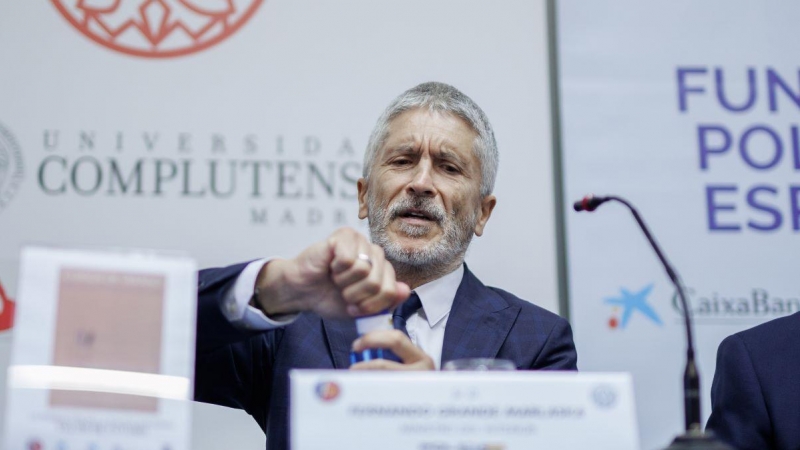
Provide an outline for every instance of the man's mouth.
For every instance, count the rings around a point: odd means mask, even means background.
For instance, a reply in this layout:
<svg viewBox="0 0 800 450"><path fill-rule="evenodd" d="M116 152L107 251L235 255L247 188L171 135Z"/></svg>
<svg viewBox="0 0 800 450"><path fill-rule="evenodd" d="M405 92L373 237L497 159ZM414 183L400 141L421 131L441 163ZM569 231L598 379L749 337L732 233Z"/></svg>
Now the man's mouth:
<svg viewBox="0 0 800 450"><path fill-rule="evenodd" d="M405 219L416 220L436 222L437 221L436 217L432 214L424 210L411 208L402 211L396 216Z"/></svg>

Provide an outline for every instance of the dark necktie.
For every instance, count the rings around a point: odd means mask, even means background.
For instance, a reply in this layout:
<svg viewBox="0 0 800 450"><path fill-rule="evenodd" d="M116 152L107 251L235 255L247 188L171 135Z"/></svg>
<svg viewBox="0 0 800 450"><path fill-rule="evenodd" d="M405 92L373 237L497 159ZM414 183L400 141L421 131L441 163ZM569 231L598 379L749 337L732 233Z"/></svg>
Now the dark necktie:
<svg viewBox="0 0 800 450"><path fill-rule="evenodd" d="M400 330L408 336L408 332L406 326L407 319L422 307L422 305L419 296L413 291L408 299L398 307L394 311L392 319L394 328Z"/></svg>

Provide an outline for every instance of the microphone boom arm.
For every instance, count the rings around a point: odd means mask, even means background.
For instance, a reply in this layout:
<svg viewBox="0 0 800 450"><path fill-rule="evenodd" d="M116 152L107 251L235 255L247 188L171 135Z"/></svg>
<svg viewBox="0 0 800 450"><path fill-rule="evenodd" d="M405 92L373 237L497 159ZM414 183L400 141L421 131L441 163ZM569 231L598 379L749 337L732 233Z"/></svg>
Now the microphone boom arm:
<svg viewBox="0 0 800 450"><path fill-rule="evenodd" d="M685 425L686 432L697 432L702 430L701 418L700 389L699 374L696 366L691 315L683 286L677 273L668 261L636 208L629 201L617 196L609 196L601 197L587 196L581 201L575 202L574 209L578 211L592 211L603 203L610 201L615 201L624 205L629 209L663 266L670 280L675 287L681 302L685 325L687 344L686 355L687 359L684 374L684 403Z"/></svg>

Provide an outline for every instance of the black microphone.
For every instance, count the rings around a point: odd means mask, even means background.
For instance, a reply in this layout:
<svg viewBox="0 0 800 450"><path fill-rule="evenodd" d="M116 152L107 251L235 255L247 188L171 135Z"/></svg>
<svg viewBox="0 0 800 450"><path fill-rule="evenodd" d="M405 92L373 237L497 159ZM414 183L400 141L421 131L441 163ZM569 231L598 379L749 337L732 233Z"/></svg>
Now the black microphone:
<svg viewBox="0 0 800 450"><path fill-rule="evenodd" d="M592 195L587 195L581 200L575 202L573 208L577 211L593 211L602 204L612 200L623 204L629 209L660 261L676 290L681 301L684 318L687 344L686 366L684 373L684 399L685 433L676 437L667 450L682 449L729 450L733 449L715 438L711 432L703 432L702 427L700 396L700 379L696 364L693 337L691 316L683 286L677 273L667 260L664 254L638 212L631 203L620 197L614 196L597 197Z"/></svg>
<svg viewBox="0 0 800 450"><path fill-rule="evenodd" d="M599 197L592 195L587 195L582 199L578 201L574 202L573 206L574 210L578 212L585 211L591 212L611 198L607 197Z"/></svg>

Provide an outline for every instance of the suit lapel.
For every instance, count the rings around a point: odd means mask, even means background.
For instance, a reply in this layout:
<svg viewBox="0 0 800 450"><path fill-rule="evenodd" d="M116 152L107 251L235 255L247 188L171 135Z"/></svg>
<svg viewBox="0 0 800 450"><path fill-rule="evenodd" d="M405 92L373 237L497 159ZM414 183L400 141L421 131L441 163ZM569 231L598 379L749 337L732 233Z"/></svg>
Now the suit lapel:
<svg viewBox="0 0 800 450"><path fill-rule="evenodd" d="M449 360L480 357L493 358L497 355L519 313L519 307L511 306L501 297L493 291L482 284L465 266L464 278L457 291L446 327L442 355L442 364Z"/></svg>
<svg viewBox="0 0 800 450"><path fill-rule="evenodd" d="M335 369L347 369L350 365L350 352L353 341L358 337L354 321L352 320L338 320L322 319L323 326L333 361Z"/></svg>

